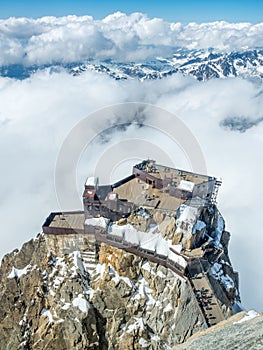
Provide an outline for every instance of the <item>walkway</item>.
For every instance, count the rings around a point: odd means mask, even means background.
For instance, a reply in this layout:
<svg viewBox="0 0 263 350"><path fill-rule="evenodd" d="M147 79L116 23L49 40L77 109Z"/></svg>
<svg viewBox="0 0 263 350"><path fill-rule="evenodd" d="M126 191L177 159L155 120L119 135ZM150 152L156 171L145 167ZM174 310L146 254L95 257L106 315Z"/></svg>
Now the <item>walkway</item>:
<svg viewBox="0 0 263 350"><path fill-rule="evenodd" d="M190 278L190 281L193 287L193 290L200 307L202 310L208 324L208 326L212 326L224 320L224 316L217 300L213 292L207 277L204 273L200 273L194 277Z"/></svg>
<svg viewBox="0 0 263 350"><path fill-rule="evenodd" d="M225 319L218 301L214 295L213 291L199 258L190 259L178 253L173 252L182 257L188 262L188 272L186 277L184 267L181 266L172 261L166 256L159 255L154 252L141 249L138 245L130 244L117 237L119 239L114 239L108 235L99 233L96 229L94 233L97 243L104 243L137 255L164 266L172 270L184 279L188 278L189 281L194 293L198 304L207 322L208 326L212 326ZM84 219L84 213L80 211L81 212L51 213L42 227L45 234L57 234L84 233L83 227ZM83 252L83 259L90 273L96 267L95 254L95 249L94 252ZM209 263L203 259L204 265Z"/></svg>

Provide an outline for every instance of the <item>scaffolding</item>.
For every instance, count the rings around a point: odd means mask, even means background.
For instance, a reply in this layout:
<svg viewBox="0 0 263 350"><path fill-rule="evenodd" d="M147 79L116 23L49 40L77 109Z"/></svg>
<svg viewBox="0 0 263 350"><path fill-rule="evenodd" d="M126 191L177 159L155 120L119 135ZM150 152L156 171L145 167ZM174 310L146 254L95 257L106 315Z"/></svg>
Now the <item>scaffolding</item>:
<svg viewBox="0 0 263 350"><path fill-rule="evenodd" d="M219 188L222 184L222 179L216 179L213 191L211 197L211 203L213 204L217 204L217 197L219 189Z"/></svg>

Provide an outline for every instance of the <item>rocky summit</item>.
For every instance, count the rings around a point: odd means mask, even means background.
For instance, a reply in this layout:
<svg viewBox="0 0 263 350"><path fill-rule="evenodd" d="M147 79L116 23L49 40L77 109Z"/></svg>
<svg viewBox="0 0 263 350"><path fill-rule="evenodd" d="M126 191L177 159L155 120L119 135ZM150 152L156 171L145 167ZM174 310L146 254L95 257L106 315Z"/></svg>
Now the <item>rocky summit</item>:
<svg viewBox="0 0 263 350"><path fill-rule="evenodd" d="M43 234L25 244L21 249L5 256L1 265L0 342L0 349L141 349L167 349L177 343L181 343L194 333L205 328L204 318L197 305L190 286L174 272L164 267L118 249L102 244L98 252L98 262L95 264L94 251L84 236L59 236L56 241ZM71 252L63 247L74 245L75 250Z"/></svg>
<svg viewBox="0 0 263 350"><path fill-rule="evenodd" d="M89 177L85 184L83 199L84 211L59 213L51 213L43 225L43 232L17 250L3 257L0 272L0 349L13 350L44 349L169 349L184 344L186 349L193 349L195 342L192 337L204 331L209 335L208 329L214 329L225 322L239 310L238 274L233 269L228 253L229 234L225 229L224 219L216 207L216 197L220 181L213 177L188 172L159 165L149 159L133 166L132 174L112 185L99 185L99 179ZM199 345L194 349L203 349Z"/></svg>

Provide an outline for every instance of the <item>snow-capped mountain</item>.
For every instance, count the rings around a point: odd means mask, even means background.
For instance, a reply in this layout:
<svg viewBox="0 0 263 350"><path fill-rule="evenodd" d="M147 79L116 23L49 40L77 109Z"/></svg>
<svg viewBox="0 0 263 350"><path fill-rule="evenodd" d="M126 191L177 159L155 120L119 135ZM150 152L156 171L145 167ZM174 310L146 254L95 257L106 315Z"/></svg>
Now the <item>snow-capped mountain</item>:
<svg viewBox="0 0 263 350"><path fill-rule="evenodd" d="M90 62L77 65L71 69L71 72L76 75L88 70L92 70L98 72L107 74L116 79L140 78L140 80L151 79L159 79L177 73L181 73L188 76L191 76L200 81L204 81L213 78L235 77L237 76L263 78L263 50L258 49L239 52L221 53L215 53L211 50L206 51L202 50L187 51L179 48L172 57L166 58L159 57L153 60L142 63L122 63L111 61L107 61L98 63Z"/></svg>
<svg viewBox="0 0 263 350"><path fill-rule="evenodd" d="M24 79L30 76L34 72L48 68L54 71L59 71L63 69L74 75L79 75L86 71L94 71L102 74L106 74L117 80L126 79L138 79L142 81L146 79L160 79L176 73L181 73L184 75L193 77L199 81L203 81L214 78L220 78L241 76L246 78L263 79L263 49L253 49L244 51L228 52L219 52L211 49L207 50L188 50L180 48L175 50L171 57L157 57L153 59L142 62L120 62L109 59L100 61L96 61L92 59L88 59L82 62L78 62L67 64L57 63L39 66L35 65L31 66L16 65L0 66L0 76L2 76L19 79Z"/></svg>

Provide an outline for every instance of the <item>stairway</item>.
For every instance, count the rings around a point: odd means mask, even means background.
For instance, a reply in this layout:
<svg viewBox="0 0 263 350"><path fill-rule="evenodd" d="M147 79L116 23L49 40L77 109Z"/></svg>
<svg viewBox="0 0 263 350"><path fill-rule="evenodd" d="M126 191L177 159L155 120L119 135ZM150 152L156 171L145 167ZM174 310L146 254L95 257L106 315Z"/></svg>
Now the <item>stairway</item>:
<svg viewBox="0 0 263 350"><path fill-rule="evenodd" d="M96 267L96 261L95 257L96 257L95 249L93 250L89 250L80 252L83 259L83 263L85 267L86 271L87 271L91 274L94 270Z"/></svg>

